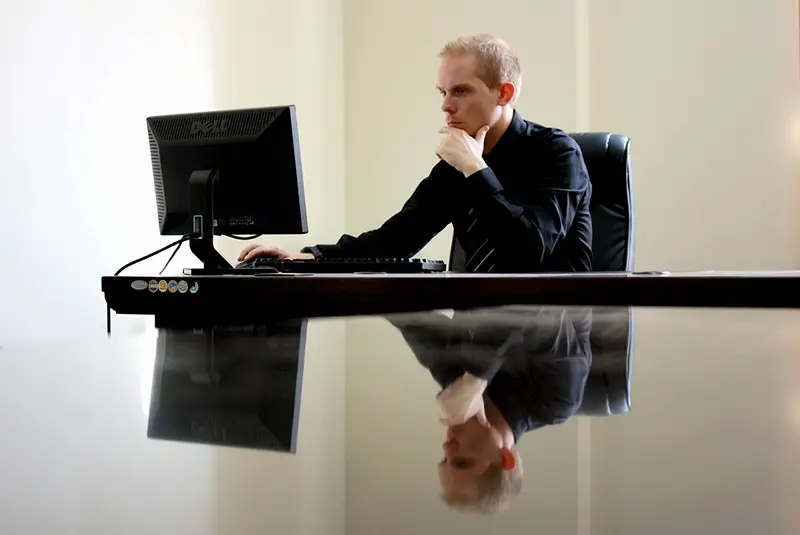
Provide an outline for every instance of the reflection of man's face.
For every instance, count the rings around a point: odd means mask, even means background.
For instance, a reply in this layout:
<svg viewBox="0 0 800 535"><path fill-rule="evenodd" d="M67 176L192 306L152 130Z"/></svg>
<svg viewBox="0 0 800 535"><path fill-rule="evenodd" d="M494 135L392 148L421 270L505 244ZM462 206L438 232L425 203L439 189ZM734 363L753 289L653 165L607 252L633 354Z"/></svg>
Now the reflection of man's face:
<svg viewBox="0 0 800 535"><path fill-rule="evenodd" d="M448 427L447 431L446 440L443 444L444 456L438 467L440 483L445 493L451 495L476 496L478 491L478 480L491 465L500 465L500 450L502 443L500 438L491 428L480 423L474 416L465 423Z"/></svg>

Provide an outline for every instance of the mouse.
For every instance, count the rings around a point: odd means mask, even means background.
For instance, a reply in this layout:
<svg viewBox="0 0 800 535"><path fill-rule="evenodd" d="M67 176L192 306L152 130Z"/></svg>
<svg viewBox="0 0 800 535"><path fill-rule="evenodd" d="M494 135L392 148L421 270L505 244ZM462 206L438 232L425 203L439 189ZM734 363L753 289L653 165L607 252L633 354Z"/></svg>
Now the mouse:
<svg viewBox="0 0 800 535"><path fill-rule="evenodd" d="M249 260L245 260L239 263L235 266L237 269L242 268L242 269L257 268L274 268L273 262L280 259L269 257L256 257Z"/></svg>
<svg viewBox="0 0 800 535"><path fill-rule="evenodd" d="M254 258L249 260L245 260L236 264L235 268L238 269L245 268L251 268L255 267L256 262L256 258Z"/></svg>

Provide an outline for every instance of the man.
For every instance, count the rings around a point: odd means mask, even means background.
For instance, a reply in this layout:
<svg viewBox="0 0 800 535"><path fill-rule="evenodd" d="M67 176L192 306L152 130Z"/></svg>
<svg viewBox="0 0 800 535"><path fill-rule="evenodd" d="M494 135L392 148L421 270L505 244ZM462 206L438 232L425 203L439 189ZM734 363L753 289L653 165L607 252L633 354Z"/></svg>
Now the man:
<svg viewBox="0 0 800 535"><path fill-rule="evenodd" d="M239 262L259 256L274 256L283 258L378 257L412 257L449 224L453 224L457 244L463 252L463 264L451 270L471 272L590 272L592 264L591 242L592 231L589 207L591 187L581 152L576 142L562 131L526 121L514 108L521 85L520 62L504 41L487 35L459 39L446 45L441 52L438 86L447 123L440 131L444 136L436 151L441 160L418 186L401 210L376 229L354 236L344 234L337 243L307 247L298 253L284 251L280 247L249 245L239 255Z"/></svg>
<svg viewBox="0 0 800 535"><path fill-rule="evenodd" d="M447 430L438 472L444 501L453 507L473 512L492 513L506 508L522 487L522 465L516 446L524 434L544 426L562 423L574 414L581 404L592 358L590 345L591 309L563 309L556 307L508 307L506 308L456 312L452 319L438 312L415 313L386 317L401 333L421 365L427 368L442 389L437 397Z"/></svg>

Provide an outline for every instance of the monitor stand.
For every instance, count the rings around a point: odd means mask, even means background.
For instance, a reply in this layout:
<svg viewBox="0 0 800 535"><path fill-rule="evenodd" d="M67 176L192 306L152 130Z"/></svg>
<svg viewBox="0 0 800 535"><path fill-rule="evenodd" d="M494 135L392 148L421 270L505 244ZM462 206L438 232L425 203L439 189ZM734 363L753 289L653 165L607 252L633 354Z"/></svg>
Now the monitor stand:
<svg viewBox="0 0 800 535"><path fill-rule="evenodd" d="M190 246L191 250L199 260L203 262L203 268L199 269L184 268L184 273L188 275L216 275L221 274L232 267L220 254L214 247L214 188L219 176L218 171L214 170L199 170L192 172L189 181L189 207L192 219L192 231L195 236L190 239Z"/></svg>

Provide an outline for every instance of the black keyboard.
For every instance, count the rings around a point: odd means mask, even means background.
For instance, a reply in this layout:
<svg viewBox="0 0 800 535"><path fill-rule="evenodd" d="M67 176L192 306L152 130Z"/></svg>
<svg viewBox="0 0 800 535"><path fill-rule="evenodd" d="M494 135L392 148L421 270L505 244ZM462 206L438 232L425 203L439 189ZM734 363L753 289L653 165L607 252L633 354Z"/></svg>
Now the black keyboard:
<svg viewBox="0 0 800 535"><path fill-rule="evenodd" d="M309 273L323 274L346 273L382 273L393 274L436 273L446 271L445 261L414 258L410 259L402 258L353 258L310 260L303 259L297 260L266 257L260 257L238 264L234 270L225 270L224 274L252 274L260 272Z"/></svg>

